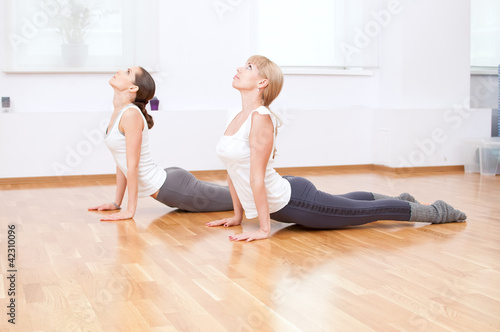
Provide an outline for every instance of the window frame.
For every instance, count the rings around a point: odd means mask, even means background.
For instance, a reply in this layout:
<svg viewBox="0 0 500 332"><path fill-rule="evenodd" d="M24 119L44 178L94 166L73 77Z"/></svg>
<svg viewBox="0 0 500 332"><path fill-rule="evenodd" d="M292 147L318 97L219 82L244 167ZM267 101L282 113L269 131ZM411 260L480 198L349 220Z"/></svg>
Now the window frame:
<svg viewBox="0 0 500 332"><path fill-rule="evenodd" d="M471 31L471 48L470 52L471 64L471 75L498 75L498 70L500 63L500 41L497 41L497 50L498 54L493 55L498 59L498 63L494 63L483 65L477 64L480 60L475 57L473 52L474 39L475 35L477 36L475 29L481 30L485 30L492 29L496 30L496 35L499 37L494 40L500 40L500 15L497 10L491 10L491 8L482 11L488 11L492 15L496 15L495 21L492 26L482 26L474 27L474 10L481 10L481 8L475 8L473 7L481 5L480 0L471 0L471 19L470 23ZM495 2L495 3L500 11L500 3Z"/></svg>
<svg viewBox="0 0 500 332"><path fill-rule="evenodd" d="M380 50L381 44L379 39L381 35L377 35L371 41L375 40L375 51L372 53L376 54L376 64L358 65L360 64L351 65L341 64L328 66L306 65L279 65L285 75L306 75L359 76L373 76L375 72L379 67L380 63ZM259 29L258 17L259 13L258 2L263 0L254 0L250 6L250 13L251 17L250 22L250 49L254 55L260 53L259 48L259 37L257 32ZM334 6L343 9L342 3L348 3L349 0L331 0L335 2ZM381 8L382 3L381 1L377 1L373 8ZM343 39L339 39L339 42L351 42L346 35ZM343 26L340 27L336 26L336 30L341 30L341 34L346 28ZM333 12L334 19L337 20L340 12ZM371 17L363 17L368 20ZM359 0L361 2L368 0ZM365 19L363 22L368 22Z"/></svg>
<svg viewBox="0 0 500 332"><path fill-rule="evenodd" d="M30 17L23 16L23 11L16 13L16 9L30 3L26 2L20 4L20 0L4 0L2 6L2 25L1 29L5 51L2 57L1 70L5 73L33 73L37 74L58 73L87 73L91 74L102 73L111 73L132 63L139 63L152 72L158 71L159 65L159 56L158 33L159 19L158 0L141 0L140 2L132 0L118 0L121 4L121 22L122 28L120 32L122 40L121 47L121 55L114 56L104 55L90 55L96 65L92 66L87 64L73 66L65 64L61 61L61 55L48 55L45 59L50 59L53 63L18 64L16 60L16 51L9 42L9 34L16 34L23 37L22 32L19 28L22 20L25 24L34 24L42 32L51 30L52 37L55 29L43 25L43 16L50 18L47 11L41 7L37 11L32 8L35 13ZM61 12L68 0L41 0L39 4L48 3L57 3ZM137 18L137 16L147 18L147 26L139 23L145 21ZM35 14L41 21L35 22ZM28 54L27 57L36 57L37 55ZM43 39L36 41L43 43ZM102 38L101 42L107 40Z"/></svg>

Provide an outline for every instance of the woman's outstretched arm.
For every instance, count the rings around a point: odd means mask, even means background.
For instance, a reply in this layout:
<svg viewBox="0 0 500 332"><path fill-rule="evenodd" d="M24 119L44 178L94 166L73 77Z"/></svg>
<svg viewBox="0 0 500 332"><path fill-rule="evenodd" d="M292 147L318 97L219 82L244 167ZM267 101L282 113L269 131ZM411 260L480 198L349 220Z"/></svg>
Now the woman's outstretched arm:
<svg viewBox="0 0 500 332"><path fill-rule="evenodd" d="M119 210L123 199L127 184L127 180L125 176L118 166L116 168L116 181L117 185L116 190L115 201L111 203L106 203L96 206L88 208L88 210L106 211L107 210Z"/></svg>
<svg viewBox="0 0 500 332"><path fill-rule="evenodd" d="M124 112L119 125L120 130L125 134L126 144L127 172L125 185L128 191L128 196L127 209L110 215L103 218L100 220L114 220L131 219L135 214L138 197L138 170L140 158L142 139L142 133L144 126L142 115L134 109L129 109ZM118 187L117 189L117 197L118 195Z"/></svg>
<svg viewBox="0 0 500 332"><path fill-rule="evenodd" d="M274 127L269 115L262 115L256 112L252 114L252 124L249 138L250 142L250 183L256 208L258 213L259 223L259 230L251 232L245 232L231 237L232 240L239 241L243 240L250 241L268 238L271 232L270 225L270 220L269 205L267 197L267 193L265 183L265 173L273 147L274 133Z"/></svg>
<svg viewBox="0 0 500 332"><path fill-rule="evenodd" d="M121 206L127 185L127 179L119 167L116 167L116 180L117 184L115 200L114 203L119 206Z"/></svg>
<svg viewBox="0 0 500 332"><path fill-rule="evenodd" d="M206 223L206 226L212 227L217 226L222 226L227 227L240 225L243 219L243 208L240 200L237 194L229 174L227 176L227 181L229 188L233 205L234 212L234 216L230 218L226 218Z"/></svg>

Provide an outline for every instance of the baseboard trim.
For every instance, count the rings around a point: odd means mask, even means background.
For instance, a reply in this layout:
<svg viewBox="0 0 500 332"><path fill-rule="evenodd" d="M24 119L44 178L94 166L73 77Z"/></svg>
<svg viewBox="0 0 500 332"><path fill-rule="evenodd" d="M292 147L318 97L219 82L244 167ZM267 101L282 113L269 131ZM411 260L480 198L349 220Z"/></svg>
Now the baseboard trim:
<svg viewBox="0 0 500 332"><path fill-rule="evenodd" d="M65 183L84 182L115 181L116 175L114 174L100 174L98 175L92 175L58 176L30 177L6 178L0 178L0 185L8 185L27 184L56 183Z"/></svg>
<svg viewBox="0 0 500 332"><path fill-rule="evenodd" d="M401 168L393 168L381 165L367 164L362 165L347 165L325 166L289 167L276 168L277 172L283 175L293 175L297 173L302 173L310 171L317 173L350 173L373 172L378 172L399 175L416 175L424 173L445 173L464 172L464 166L439 166L423 167ZM111 182L115 180L115 174L102 174L100 175L57 176L39 177L0 178L0 185L36 184L47 183L72 183L97 182L102 181ZM217 177L226 175L226 170L208 170L206 171L190 171L196 176L213 176Z"/></svg>
<svg viewBox="0 0 500 332"><path fill-rule="evenodd" d="M464 173L464 165L448 166L437 166L419 167L397 168L392 168L387 166L379 165L373 165L373 170L386 173L391 173L401 175L415 175L425 173L449 173L460 172Z"/></svg>
<svg viewBox="0 0 500 332"><path fill-rule="evenodd" d="M284 175L288 174L292 174L295 172L302 172L313 171L317 173L346 173L369 172L377 172L394 174L399 175L407 175L429 173L445 173L464 172L464 166L460 165L454 166L436 166L422 167L400 168L394 168L381 165L366 164L362 165L348 165L328 166L306 167L276 168L279 173Z"/></svg>

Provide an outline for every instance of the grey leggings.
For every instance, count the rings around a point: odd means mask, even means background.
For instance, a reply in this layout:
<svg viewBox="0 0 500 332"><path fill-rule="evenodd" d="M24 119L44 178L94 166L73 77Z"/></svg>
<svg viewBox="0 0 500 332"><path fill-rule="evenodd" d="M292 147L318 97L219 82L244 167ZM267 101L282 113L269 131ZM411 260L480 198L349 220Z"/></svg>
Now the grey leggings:
<svg viewBox="0 0 500 332"><path fill-rule="evenodd" d="M159 190L158 194L156 199L161 202L169 206L183 210L193 212L203 212L224 211L233 210L233 206L230 192L228 187L202 181L198 180L193 174L181 168L174 167L164 169L167 173L167 177L165 182Z"/></svg>
<svg viewBox="0 0 500 332"><path fill-rule="evenodd" d="M364 224L380 220L389 220L406 221L410 220L411 209L409 203L405 201L388 199L374 200L373 194L369 192L355 192L343 195L333 195L317 190L315 186L308 180L302 177L284 176L290 182L292 190L291 194L291 198L288 204L280 210L271 214L271 218L277 221L284 222L295 223L309 228L332 229L347 226L352 226Z"/></svg>

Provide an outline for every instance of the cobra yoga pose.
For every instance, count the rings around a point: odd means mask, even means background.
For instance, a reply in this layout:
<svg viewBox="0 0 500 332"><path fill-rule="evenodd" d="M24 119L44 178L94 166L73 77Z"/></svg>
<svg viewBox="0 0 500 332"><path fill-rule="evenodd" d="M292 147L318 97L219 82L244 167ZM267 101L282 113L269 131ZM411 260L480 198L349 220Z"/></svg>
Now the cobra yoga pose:
<svg viewBox="0 0 500 332"><path fill-rule="evenodd" d="M240 92L242 100L241 111L235 115L229 123L217 146L218 155L225 165L228 175L228 183L234 207L234 213L232 217L207 223L206 226L236 226L242 223L244 213L247 219L258 218L260 228L256 231L244 232L229 238L236 241L244 240L249 241L268 238L271 232L270 225L271 219L282 222L295 223L311 228L332 229L348 226L360 225L380 220L386 220L439 223L464 221L467 217L464 213L439 200L430 205L421 205L409 194L405 193L396 198L369 192L354 192L343 195L333 195L320 191L308 180L302 177L280 176L273 167L275 154L275 140L279 119L268 107L279 94L283 85L283 75L279 66L263 56L252 56L244 66L237 68L237 72L233 79L232 86Z"/></svg>
<svg viewBox="0 0 500 332"><path fill-rule="evenodd" d="M161 168L152 160L150 153L148 132L154 125L153 119L145 108L148 102L154 97L156 88L154 80L148 72L141 67L133 67L126 70L119 71L108 81L114 91L113 101L114 109L105 134L105 142L113 156L116 163L116 192L114 201L89 208L88 210L122 210L104 217L100 220L117 220L133 218L136 211L138 197L150 196L169 206L192 212L203 212L232 210L232 200L228 187L198 180L189 172L179 167ZM127 209L121 209L122 202L126 189L128 193Z"/></svg>

